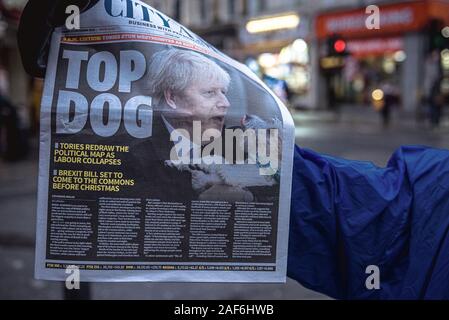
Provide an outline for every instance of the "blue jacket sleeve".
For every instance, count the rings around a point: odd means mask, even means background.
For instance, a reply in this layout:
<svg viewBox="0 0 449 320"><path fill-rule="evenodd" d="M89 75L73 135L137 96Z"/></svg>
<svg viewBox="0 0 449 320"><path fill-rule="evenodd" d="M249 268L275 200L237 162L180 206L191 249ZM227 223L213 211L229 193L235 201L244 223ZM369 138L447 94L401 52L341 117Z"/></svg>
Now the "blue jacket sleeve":
<svg viewBox="0 0 449 320"><path fill-rule="evenodd" d="M306 149L295 147L288 267L288 276L298 281L306 287L338 299L449 299L449 151L416 146L398 148L384 169L367 162L352 161L321 155ZM369 275L366 268L371 265L378 266L380 273L380 290L368 290L365 283Z"/></svg>

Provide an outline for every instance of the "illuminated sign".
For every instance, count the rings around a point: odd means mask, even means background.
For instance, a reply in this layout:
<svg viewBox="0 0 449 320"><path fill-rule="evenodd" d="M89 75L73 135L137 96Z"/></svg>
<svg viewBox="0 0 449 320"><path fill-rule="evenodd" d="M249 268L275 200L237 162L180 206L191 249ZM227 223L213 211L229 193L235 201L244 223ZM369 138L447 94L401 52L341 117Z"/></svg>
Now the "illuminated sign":
<svg viewBox="0 0 449 320"><path fill-rule="evenodd" d="M255 19L250 21L246 24L246 28L249 33L257 33L273 31L285 29L292 29L298 27L299 23L300 23L300 19L299 15L295 14L287 14L285 15L277 16L261 18Z"/></svg>

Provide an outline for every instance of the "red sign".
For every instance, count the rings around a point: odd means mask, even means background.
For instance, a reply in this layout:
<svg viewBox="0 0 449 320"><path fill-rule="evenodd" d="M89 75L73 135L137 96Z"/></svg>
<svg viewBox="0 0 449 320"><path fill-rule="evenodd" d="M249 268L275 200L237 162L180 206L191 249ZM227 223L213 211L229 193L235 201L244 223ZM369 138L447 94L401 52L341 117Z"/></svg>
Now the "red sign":
<svg viewBox="0 0 449 320"><path fill-rule="evenodd" d="M386 53L392 53L403 49L403 38L399 37L393 37L389 38L379 38L356 40L348 40L348 50L353 56L360 57L370 55L382 55Z"/></svg>
<svg viewBox="0 0 449 320"><path fill-rule="evenodd" d="M365 13L365 8L361 8L348 11L321 15L317 17L316 28L316 33L318 38L324 38L336 34L349 38L356 38L376 36L381 36L387 34L399 34L408 31L414 31L423 28L431 18L449 18L448 14L449 10L449 3L433 1L417 1L405 3L387 5L379 7L380 29L369 29L366 24L367 19L370 17L370 13Z"/></svg>

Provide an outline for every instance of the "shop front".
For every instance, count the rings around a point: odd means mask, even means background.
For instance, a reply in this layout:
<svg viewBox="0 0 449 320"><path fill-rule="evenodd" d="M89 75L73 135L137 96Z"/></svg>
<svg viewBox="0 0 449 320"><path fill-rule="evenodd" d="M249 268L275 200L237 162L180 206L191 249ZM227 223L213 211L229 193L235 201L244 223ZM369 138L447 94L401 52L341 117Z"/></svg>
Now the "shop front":
<svg viewBox="0 0 449 320"><path fill-rule="evenodd" d="M449 3L438 1L425 1L424 0L379 6L379 28L368 28L366 23L370 16L365 12L365 8L319 15L316 20L316 34L320 47L320 57L322 62L329 58L328 39L337 35L345 41L346 47L342 65L338 68L328 68L321 63L320 76L324 77L330 99L326 104L330 107L343 103L368 104L375 100L376 94L387 88L399 94L402 107L408 111L416 111L421 104L423 94L423 85L432 75L426 73L425 63L431 50L431 44L429 40L429 27L435 20L443 24L449 25Z"/></svg>
<svg viewBox="0 0 449 320"><path fill-rule="evenodd" d="M271 87L274 92L289 106L298 106L307 104L309 100L311 72L310 65L310 45L309 41L310 19L293 12L249 19L240 29L239 39L242 46L242 60Z"/></svg>

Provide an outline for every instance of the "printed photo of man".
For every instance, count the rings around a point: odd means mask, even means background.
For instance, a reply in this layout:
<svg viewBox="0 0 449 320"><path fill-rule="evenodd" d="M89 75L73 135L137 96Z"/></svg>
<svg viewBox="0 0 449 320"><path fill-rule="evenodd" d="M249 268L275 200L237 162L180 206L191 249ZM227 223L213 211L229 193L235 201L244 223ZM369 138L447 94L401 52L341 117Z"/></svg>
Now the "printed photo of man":
<svg viewBox="0 0 449 320"><path fill-rule="evenodd" d="M215 62L199 53L179 49L171 48L154 53L149 62L147 75L148 83L148 95L152 97L153 117L153 136L135 146L133 152L139 165L137 177L137 183L153 197L169 201L185 201L201 198L207 198L225 194L227 200L238 201L251 200L252 196L249 191L225 185L216 186L209 190L214 182L209 174L190 166L183 170L166 164L171 160L172 149L180 145L177 141L172 141L170 137L174 130L186 132L189 139L193 136L193 125L195 121L201 124L201 136L205 130L215 130L219 135L224 129L225 117L231 105L226 96L230 82L230 75ZM194 142L188 139L183 139L189 141L191 147L195 147Z"/></svg>
<svg viewBox="0 0 449 320"><path fill-rule="evenodd" d="M153 100L153 107L160 110L163 121L170 132L173 128L186 130L193 138L192 125L194 121L200 121L202 130L201 134L208 129L215 129L221 132L224 127L225 118L230 104L226 95L230 82L230 75L213 61L196 52L177 49L171 49L157 52L152 58L148 71L149 81L149 93Z"/></svg>
<svg viewBox="0 0 449 320"><path fill-rule="evenodd" d="M206 200L251 201L255 200L253 192L237 183L230 183L231 178L226 179L224 170L232 171L234 181L242 177L236 169L248 171L249 167L244 169L226 165L198 166L191 164L179 166L170 165L174 153L178 155L186 150L176 149L183 145L177 141L173 141L173 132L185 132L187 137L183 137L183 141L187 140L189 145L188 149L190 158L195 157L193 149L197 148L200 152L210 141L203 142L199 139L195 140L194 123L201 125L201 137L205 131L214 131L217 136L221 136L222 152L226 149L224 136L225 124L225 118L231 106L227 96L231 80L229 74L214 61L199 53L180 49L171 48L154 53L149 62L147 77L148 81L148 95L152 96L153 118L153 137L137 147L135 153L139 155L138 160L144 169L142 173L138 175L142 185L151 186L151 196L172 201L175 199L183 200L198 199ZM257 166L253 166L253 171L257 171ZM215 156L222 158L223 154Z"/></svg>

